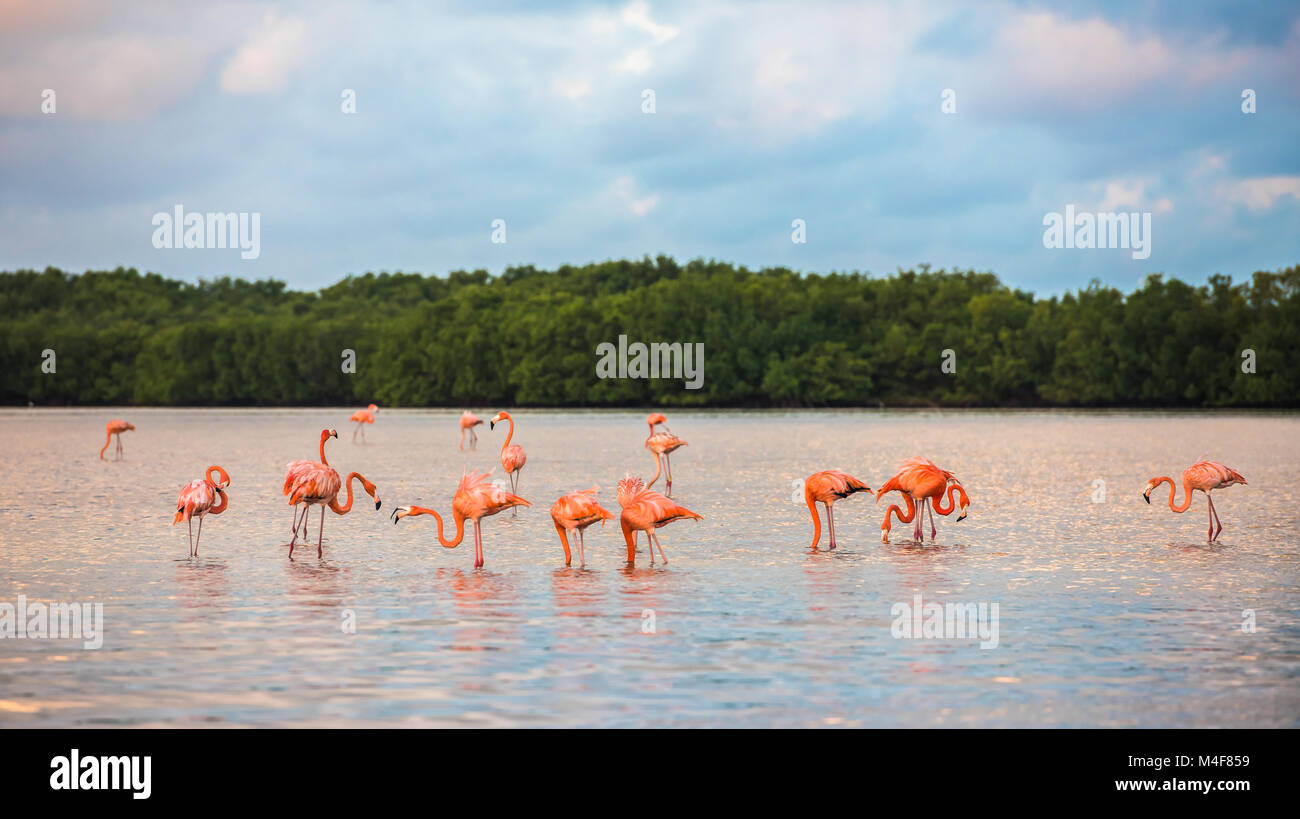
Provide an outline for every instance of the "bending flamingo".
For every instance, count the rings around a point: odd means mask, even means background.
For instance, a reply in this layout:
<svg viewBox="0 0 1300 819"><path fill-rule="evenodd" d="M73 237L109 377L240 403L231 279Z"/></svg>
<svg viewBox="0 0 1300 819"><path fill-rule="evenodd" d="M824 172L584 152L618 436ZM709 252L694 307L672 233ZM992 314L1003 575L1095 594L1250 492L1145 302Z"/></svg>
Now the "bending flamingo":
<svg viewBox="0 0 1300 819"><path fill-rule="evenodd" d="M119 419L114 419L107 423L106 428L106 442L99 454L99 459L104 460L104 454L112 440L115 434L117 438L115 452L115 456L120 459L123 453L122 445L120 436L123 432L137 429L131 424Z"/></svg>
<svg viewBox="0 0 1300 819"><path fill-rule="evenodd" d="M660 461L662 457L662 465L666 473L666 496L671 497L672 480L669 456L672 451L689 444L670 432L667 428L665 415L658 413L652 413L646 418L650 431L649 437L645 440L645 448L649 450L654 454L656 461L656 470L654 478L647 484L647 488L654 485L660 474L661 465ZM656 433L654 428L658 424L665 425L665 431Z"/></svg>
<svg viewBox="0 0 1300 819"><path fill-rule="evenodd" d="M190 557L196 556L204 516L208 514L216 515L225 511L228 504L228 497L224 490L230 483L229 475L222 467L214 465L205 470L204 479L193 481L181 488L174 518L172 522L173 526L183 519L189 524L190 546ZM200 519L198 538L194 533L191 519L196 516Z"/></svg>
<svg viewBox="0 0 1300 819"><path fill-rule="evenodd" d="M468 411L464 411L459 422L461 433L458 449L463 451L467 432L469 437L471 450L476 450L477 444L477 436L474 427L483 423L483 421Z"/></svg>
<svg viewBox="0 0 1300 819"><path fill-rule="evenodd" d="M814 523L813 539L810 548L816 549L821 533L821 523L815 504L819 502L825 504L830 540L829 549L836 549L836 545L832 505L837 500L862 491L872 494L872 490L862 481L839 470L829 470L815 473L805 480L804 487L805 499Z"/></svg>
<svg viewBox="0 0 1300 819"><path fill-rule="evenodd" d="M490 429L494 429L495 424L504 420L509 423L509 431L500 451L500 461L511 482L511 492L517 492L520 473L526 462L526 456L522 447L516 444L511 446L510 442L515 430L515 423L509 412L500 411L490 420Z"/></svg>
<svg viewBox="0 0 1300 819"><path fill-rule="evenodd" d="M677 504L665 496L647 488L642 478L629 475L618 482L618 501L622 509L620 521L627 548L627 563L633 566L635 562L635 532L646 531L652 566L654 562L654 549L657 545L664 564L668 562L658 538L654 530L678 520L686 519L703 520L702 516Z"/></svg>
<svg viewBox="0 0 1300 819"><path fill-rule="evenodd" d="M890 516L892 510L902 523L914 520L913 541L923 541L922 525L925 514L929 511L932 542L937 534L930 505L942 515L952 514L957 505L954 495L960 494L961 513L958 522L965 519L969 502L967 494L952 472L940 468L930 460L916 456L905 461L897 474L881 486L877 494L877 502L890 491L900 491L908 501L909 514L906 518L894 507L889 508L881 525L881 540L886 543L891 529ZM948 506L944 508L943 501L946 495Z"/></svg>
<svg viewBox="0 0 1300 819"><path fill-rule="evenodd" d="M436 520L438 542L445 548L454 548L462 542L464 535L464 525L466 518L473 521L475 548L475 568L483 568L484 562L480 527L482 518L519 506L531 506L530 502L489 482L490 472L480 475L476 470L463 474L452 501L452 512L456 527L455 537L449 541L444 535L444 520L435 510L417 506L400 506L393 513L394 524L406 516L432 515Z"/></svg>
<svg viewBox="0 0 1300 819"><path fill-rule="evenodd" d="M367 409L359 410L351 415L349 420L358 424L354 430L352 442L355 444L358 430L361 434L362 443L365 444L364 424L373 424L375 420L375 412L379 409L376 404L370 403Z"/></svg>
<svg viewBox="0 0 1300 819"><path fill-rule="evenodd" d="M1235 484L1247 485L1246 479L1237 471L1217 462L1202 460L1187 468L1182 474L1184 497L1182 504L1175 506L1176 487L1172 477L1163 476L1151 479L1144 488L1143 497L1150 505L1150 495L1157 486L1167 481L1170 487L1168 504L1171 510L1176 513L1183 513L1191 506L1192 492L1201 491L1207 495L1209 518L1209 529L1207 535L1209 542L1217 540L1223 528L1214 506L1211 494L1212 490L1225 488Z"/></svg>
<svg viewBox="0 0 1300 819"><path fill-rule="evenodd" d="M614 517L612 513L601 507L596 499L597 488L593 487L563 496L556 501L550 509L550 513L564 550L567 566L571 565L571 556L568 532L576 531L580 555L580 565L585 567L584 529L598 521L602 522Z"/></svg>
<svg viewBox="0 0 1300 819"><path fill-rule="evenodd" d="M291 507L303 502L307 508L303 515L304 537L307 513L312 505L321 505L321 520L318 538L318 558L323 554L323 533L324 507L328 507L337 514L343 515L349 512L354 502L353 482L359 480L364 490L375 502L375 510L379 509L382 503L374 484L355 471L350 473L345 480L340 479L338 472L324 462L324 442L330 437L337 437L337 431L323 429L321 439L321 463L308 462L305 467L302 462L291 463L286 478L286 488ZM338 502L338 493L345 484L347 489L347 501L341 506ZM295 524L289 554L291 559L298 532Z"/></svg>

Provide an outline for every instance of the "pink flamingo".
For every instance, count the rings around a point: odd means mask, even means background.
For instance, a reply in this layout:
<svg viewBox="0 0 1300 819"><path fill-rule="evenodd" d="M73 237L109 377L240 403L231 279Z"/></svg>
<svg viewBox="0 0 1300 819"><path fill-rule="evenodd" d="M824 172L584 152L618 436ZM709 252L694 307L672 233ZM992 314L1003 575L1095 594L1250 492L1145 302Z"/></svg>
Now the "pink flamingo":
<svg viewBox="0 0 1300 819"><path fill-rule="evenodd" d="M666 417L660 413L652 413L646 418L650 432L644 447L654 453L656 461L656 473L647 486L653 486L660 474L660 458L662 457L663 467L666 474L666 496L671 498L672 479L669 455L672 451L689 444L669 431L666 422ZM665 425L665 431L656 433L655 428L657 424Z"/></svg>
<svg viewBox="0 0 1300 819"><path fill-rule="evenodd" d="M1225 488L1235 484L1247 485L1247 481L1239 472L1220 463L1206 460L1201 460L1186 469L1182 474L1184 497L1182 504L1175 506L1176 487L1172 477L1164 476L1151 479L1144 488L1143 497L1150 505L1150 495L1155 488L1166 481L1170 486L1168 503L1171 510L1176 513L1183 513L1191 506L1192 492L1201 491L1207 495L1209 518L1209 529L1207 535L1209 542L1217 540L1223 528L1214 506L1211 494L1212 490Z"/></svg>
<svg viewBox="0 0 1300 819"><path fill-rule="evenodd" d="M881 525L881 542L887 542L891 527L890 516L891 510L902 523L914 520L913 540L917 542L923 541L922 523L928 510L931 526L931 541L937 534L930 503L942 515L949 515L956 507L955 493L961 496L961 514L958 523L966 518L970 499L952 472L940 468L930 460L916 456L905 461L897 474L880 487L876 495L877 504L886 493L898 490L908 499L908 517L904 517L894 505L889 508ZM948 506L944 508L943 501L946 494Z"/></svg>
<svg viewBox="0 0 1300 819"><path fill-rule="evenodd" d="M375 412L379 409L376 404L370 403L367 409L357 411L350 416L350 422L356 422L357 425L354 432L352 441L355 445L358 431L361 433L361 439L363 444L365 443L364 424L373 424L375 421Z"/></svg>
<svg viewBox="0 0 1300 819"><path fill-rule="evenodd" d="M228 497L224 490L230 483L229 475L221 466L213 465L206 470L203 479L190 482L181 488L173 521L172 526L184 519L189 525L190 545L190 557L196 557L204 516L208 514L217 515L225 511L228 504ZM198 538L194 535L192 519L195 515L200 519Z"/></svg>
<svg viewBox="0 0 1300 819"><path fill-rule="evenodd" d="M863 491L871 494L872 490L862 481L840 470L826 470L814 474L805 480L804 487L805 499L814 524L813 539L810 548L816 549L821 533L821 522L815 504L819 502L825 504L830 539L829 548L836 549L835 531L832 506L835 501Z"/></svg>
<svg viewBox="0 0 1300 819"><path fill-rule="evenodd" d="M522 447L516 444L512 445L510 442L515 430L515 423L510 413L501 410L490 420L490 429L494 429L495 423L505 421L509 423L509 431L500 451L500 461L511 482L511 491L517 493L520 473L526 462L526 456ZM511 513L517 516L517 511Z"/></svg>
<svg viewBox="0 0 1300 819"><path fill-rule="evenodd" d="M654 564L654 549L657 544L664 565L668 562L655 530L678 520L686 519L703 520L702 516L677 504L665 496L647 488L642 478L629 475L618 482L618 502L622 508L620 522L627 548L627 563L633 566L635 562L636 533L644 530L647 534L650 563Z"/></svg>
<svg viewBox="0 0 1300 819"><path fill-rule="evenodd" d="M483 421L468 411L464 411L459 422L461 433L458 449L463 452L467 432L469 437L471 450L476 450L477 444L477 436L474 427L483 423Z"/></svg>
<svg viewBox="0 0 1300 819"><path fill-rule="evenodd" d="M432 515L436 520L438 542L445 548L454 548L462 542L465 530L464 523L468 519L473 522L475 546L475 568L483 568L484 560L481 536L481 519L511 508L532 505L527 500L508 492L489 482L490 472L480 475L476 470L463 474L453 498L452 507L456 530L455 538L448 540L444 535L444 520L435 510L417 506L401 506L394 511L392 519L395 525L402 518L423 515Z"/></svg>
<svg viewBox="0 0 1300 819"><path fill-rule="evenodd" d="M106 442L99 454L100 460L105 460L104 455L115 434L117 437L115 455L119 460L122 456L123 450L120 436L123 432L135 430L135 426L120 419L114 419L107 423L106 428Z"/></svg>
<svg viewBox="0 0 1300 819"><path fill-rule="evenodd" d="M337 437L336 430L322 430L320 446L321 462L293 462L288 465L284 491L289 497L289 505L296 507L300 502L306 506L303 514L304 540L307 515L312 505L321 505L321 520L318 538L318 559L323 553L323 532L324 508L328 507L339 515L347 514L351 510L354 500L353 482L359 480L364 490L374 500L377 511L382 503L374 484L359 473L351 472L344 481L336 471L324 461L324 443L331 437ZM298 526L296 522L293 531L293 539L289 545L289 556L291 559L298 532ZM345 484L347 489L347 500L342 506L338 502L338 494Z"/></svg>
<svg viewBox="0 0 1300 819"><path fill-rule="evenodd" d="M563 496L554 503L550 510L553 522L560 537L566 560L566 566L571 565L571 556L568 532L576 531L580 555L580 565L585 567L584 529L596 522L611 519L614 514L600 506L596 498L598 489L593 487Z"/></svg>

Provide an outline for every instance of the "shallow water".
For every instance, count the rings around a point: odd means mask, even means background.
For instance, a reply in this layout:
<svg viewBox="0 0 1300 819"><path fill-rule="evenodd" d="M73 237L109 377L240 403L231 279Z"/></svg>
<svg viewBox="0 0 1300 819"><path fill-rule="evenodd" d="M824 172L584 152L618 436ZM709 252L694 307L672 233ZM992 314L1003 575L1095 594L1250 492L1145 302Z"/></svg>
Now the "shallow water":
<svg viewBox="0 0 1300 819"><path fill-rule="evenodd" d="M459 453L456 412L381 410L364 446L351 444L348 410L0 410L0 602L102 602L104 646L86 651L79 640L0 639L0 726L241 725L363 726L1300 726L1300 624L1297 473L1300 421L1295 415L1019 412L669 412L672 430L691 443L673 457L674 499L705 516L659 530L670 563L628 567L616 526L587 530L587 570L566 567L546 509L562 493L599 483L603 504L617 512L613 483L628 469L646 471L644 412L519 412L516 440L529 453L519 489L535 506L484 523L485 570L474 570L472 541L450 551L437 546L431 517L390 523L394 505L416 503L446 512L463 466L492 467L505 433L481 427L478 452ZM862 493L836 504L838 550L811 552L811 521L793 482L817 470L841 467L876 487L917 452L956 472L972 495L969 519L939 518L937 542L912 546L909 525L895 526L891 544L879 543L880 507ZM326 425L341 433L326 451L339 472L361 471L379 486L383 510L359 500L351 513L326 519L323 560L310 547L286 558L290 514L279 491L286 461L316 457L317 432ZM988 650L971 639L895 639L890 608L919 594L925 602L998 603L998 645ZM1174 475L1201 456L1226 462L1251 482L1214 493L1224 528L1219 544L1207 545L1204 495L1182 516L1168 511L1162 486L1147 506L1139 492L1152 475ZM230 509L205 523L199 557L190 560L184 526L168 527L178 489L215 462L231 473ZM116 416L133 422L120 463L97 460L105 422ZM1247 609L1255 613L1254 633L1241 628ZM355 615L355 634L342 629L346 611Z"/></svg>

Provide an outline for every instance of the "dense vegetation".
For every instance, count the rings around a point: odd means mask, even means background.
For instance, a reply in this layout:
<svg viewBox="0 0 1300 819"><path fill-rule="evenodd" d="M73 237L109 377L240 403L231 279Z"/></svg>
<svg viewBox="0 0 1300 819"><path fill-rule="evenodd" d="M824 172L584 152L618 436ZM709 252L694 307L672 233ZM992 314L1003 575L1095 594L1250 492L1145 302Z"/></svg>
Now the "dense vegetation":
<svg viewBox="0 0 1300 819"><path fill-rule="evenodd" d="M908 271L880 279L861 274L802 275L786 269L745 270L726 263L658 258L543 270L511 267L500 276L460 271L441 277L396 273L349 277L318 292L292 292L282 282L221 279L191 284L125 269L76 275L53 269L0 273L0 402L15 404L305 405L310 404L493 406L702 405L725 406L932 405L1300 406L1300 267L1256 273L1247 284L1216 275L1201 287L1154 275L1130 295L1100 285L1046 300L1005 286L991 273ZM702 342L706 348L703 388L686 391L681 380L597 379L596 347L622 334L631 341ZM1255 350L1256 373L1242 373L1242 350ZM356 374L341 371L345 348L356 351ZM955 352L956 373L941 372L943 350ZM46 348L56 351L56 373L41 371Z"/></svg>

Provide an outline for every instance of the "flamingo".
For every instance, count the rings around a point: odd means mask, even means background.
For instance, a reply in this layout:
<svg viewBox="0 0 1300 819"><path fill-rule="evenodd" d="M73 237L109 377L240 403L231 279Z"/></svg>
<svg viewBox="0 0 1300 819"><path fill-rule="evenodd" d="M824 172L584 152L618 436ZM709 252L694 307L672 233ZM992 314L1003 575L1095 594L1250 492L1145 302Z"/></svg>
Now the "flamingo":
<svg viewBox="0 0 1300 819"><path fill-rule="evenodd" d="M814 474L805 480L804 487L805 499L814 523L813 539L810 548L816 549L821 533L821 523L815 504L819 502L825 504L830 540L829 549L835 549L836 545L832 506L835 501L863 491L871 494L872 490L862 481L840 470L826 470Z"/></svg>
<svg viewBox="0 0 1300 819"><path fill-rule="evenodd" d="M550 509L551 516L563 547L567 566L571 565L571 556L568 532L576 530L580 554L580 565L585 568L584 529L598 521L602 522L615 517L612 513L600 506L596 499L597 487L587 489L565 495L558 499Z"/></svg>
<svg viewBox="0 0 1300 819"><path fill-rule="evenodd" d="M458 446L459 450L463 451L467 432L470 440L470 450L476 450L477 442L477 436L474 427L483 423L482 419L477 417L468 411L464 411L459 422L461 433L460 442Z"/></svg>
<svg viewBox="0 0 1300 819"><path fill-rule="evenodd" d="M526 462L526 456L522 447L516 444L511 446L510 442L515 430L515 424L511 415L505 411L500 411L490 420L490 429L494 429L495 424L504 420L509 422L509 431L500 451L500 461L504 470L510 478L512 492L517 492L517 486L520 473Z"/></svg>
<svg viewBox="0 0 1300 819"><path fill-rule="evenodd" d="M1228 487L1235 484L1247 485L1246 479L1237 471L1220 463L1206 460L1201 460L1186 469L1182 474L1184 497L1182 504L1175 507L1176 485L1171 477L1164 476L1151 479L1144 488L1143 497L1150 504L1150 495L1157 486L1166 481L1170 485L1169 506L1174 513L1183 513L1191 506L1192 491L1203 491L1207 496L1209 516L1209 529L1207 535L1209 542L1217 540L1223 528L1215 509L1211 495L1212 490ZM1219 527L1215 530L1216 522Z"/></svg>
<svg viewBox="0 0 1300 819"><path fill-rule="evenodd" d="M336 430L328 429L321 432L320 453L322 459L320 463L297 461L289 464L283 493L289 495L289 502L292 507L300 503L307 505L303 515L304 539L307 515L312 505L322 506L320 528L318 536L318 558L322 556L324 508L328 507L337 514L344 515L351 510L354 500L353 481L360 480L364 490L374 500L376 511L380 508L382 502L378 495L375 485L359 473L351 471L346 479L340 479L339 473L324 461L324 443L331 437L337 437ZM338 494L344 485L347 489L347 502L341 506L338 502ZM296 523L288 555L291 559L298 532Z"/></svg>
<svg viewBox="0 0 1300 819"><path fill-rule="evenodd" d="M654 562L654 548L657 544L664 565L668 562L658 538L654 530L681 519L703 520L702 516L677 504L662 494L647 488L643 480L630 474L618 483L618 501L622 509L620 521L627 548L627 563L633 566L635 562L635 532L646 531L652 566Z"/></svg>
<svg viewBox="0 0 1300 819"><path fill-rule="evenodd" d="M400 506L393 513L394 525L402 518L423 515L432 515L436 520L438 541L445 548L454 548L462 542L464 535L464 524L466 519L473 520L475 547L475 568L481 568L484 564L481 535L481 519L518 506L531 506L530 502L489 482L491 471L482 475L474 470L463 474L452 501L452 512L456 527L456 535L452 540L445 539L443 518L434 510L417 506Z"/></svg>
<svg viewBox="0 0 1300 819"><path fill-rule="evenodd" d="M379 409L376 404L370 403L367 409L357 411L350 416L350 422L356 422L357 425L354 431L352 442L355 444L358 430L361 434L362 443L365 444L364 424L373 424L375 420L375 412Z"/></svg>
<svg viewBox="0 0 1300 819"><path fill-rule="evenodd" d="M689 444L668 430L665 416L660 413L652 413L646 418L650 432L644 446L654 454L656 462L656 470L655 475L647 485L647 488L653 485L659 477L661 466L660 462L661 456L666 474L666 496L671 497L672 480L669 454L679 448ZM665 431L656 433L654 428L658 424L665 425Z"/></svg>
<svg viewBox="0 0 1300 819"><path fill-rule="evenodd" d="M222 467L214 465L205 470L203 479L190 482L181 488L173 521L172 526L184 519L189 525L190 533L190 557L197 556L198 541L201 537L201 530L204 516L208 514L216 515L225 511L228 504L228 497L224 490L230 483L229 475ZM198 538L194 536L192 520L195 515L200 519ZM213 473L218 474L215 479ZM220 503L215 502L220 498Z"/></svg>
<svg viewBox="0 0 1300 819"><path fill-rule="evenodd" d="M123 432L136 430L136 426L119 419L115 419L108 422L106 426L106 442L99 454L100 460L105 460L104 454L112 440L113 436L117 436L115 455L120 459L123 453L122 445L120 436Z"/></svg>
<svg viewBox="0 0 1300 819"><path fill-rule="evenodd" d="M904 517L895 507L888 508L881 526L881 541L887 542L890 529L890 511L894 512L901 522L914 521L913 541L923 541L922 523L925 515L932 505L942 515L951 514L958 504L953 495L960 494L961 515L957 518L958 523L966 518L969 501L968 495L953 473L940 468L930 460L917 456L903 462L898 473L881 486L877 494L877 504L887 492L898 490L907 498L908 516ZM937 534L933 519L933 511L930 512L932 542ZM942 506L946 495L948 507Z"/></svg>

